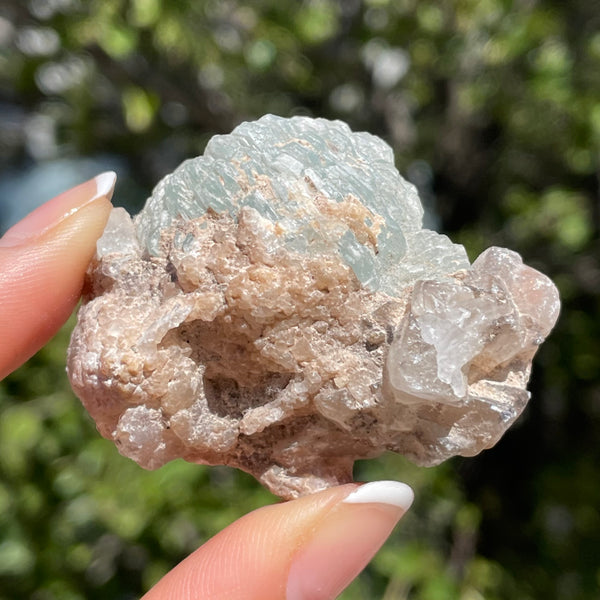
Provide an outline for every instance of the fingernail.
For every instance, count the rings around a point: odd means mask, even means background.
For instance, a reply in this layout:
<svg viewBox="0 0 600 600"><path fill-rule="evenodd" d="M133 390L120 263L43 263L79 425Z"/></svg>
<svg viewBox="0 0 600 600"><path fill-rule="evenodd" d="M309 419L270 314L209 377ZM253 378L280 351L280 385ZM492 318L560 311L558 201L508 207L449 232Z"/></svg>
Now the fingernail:
<svg viewBox="0 0 600 600"><path fill-rule="evenodd" d="M381 481L363 484L331 509L317 526L313 535L305 546L300 549L292 562L288 578L286 594L286 600L334 600L362 570L386 540L394 527L411 505L414 497L412 489L407 484L391 481Z"/></svg>
<svg viewBox="0 0 600 600"><path fill-rule="evenodd" d="M93 178L57 196L36 209L8 230L0 240L0 247L12 247L26 243L38 237L78 211L85 206L102 197L111 198L116 180L116 173L109 171L100 174Z"/></svg>

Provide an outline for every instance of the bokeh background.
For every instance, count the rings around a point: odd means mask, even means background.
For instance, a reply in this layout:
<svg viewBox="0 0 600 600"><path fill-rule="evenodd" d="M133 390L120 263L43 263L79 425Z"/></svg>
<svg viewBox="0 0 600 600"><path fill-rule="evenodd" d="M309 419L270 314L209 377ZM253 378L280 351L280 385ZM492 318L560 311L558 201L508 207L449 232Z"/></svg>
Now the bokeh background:
<svg viewBox="0 0 600 600"><path fill-rule="evenodd" d="M264 0L249 2L229 0L1 0L0 5L0 230L59 191L111 167L120 173L114 201L136 211L159 179L188 157L199 154L213 133L227 133L239 122L270 112L285 116L299 114L345 119L353 128L379 134L393 146L400 171L420 188L430 223L466 246L472 258L492 243L519 250L527 262L551 276L560 288L564 304L559 324L536 358L531 387L533 398L524 415L496 447L473 459L454 459L434 469L417 469L401 457L388 456L356 466L359 479L392 478L408 481L416 490L415 508L343 599L598 599L600 587L600 241L599 173L600 163L600 3L596 0ZM46 348L0 385L0 600L133 599L215 532L253 508L276 501L248 476L233 470L173 463L155 472L145 472L101 438L71 392L63 369L70 324Z"/></svg>

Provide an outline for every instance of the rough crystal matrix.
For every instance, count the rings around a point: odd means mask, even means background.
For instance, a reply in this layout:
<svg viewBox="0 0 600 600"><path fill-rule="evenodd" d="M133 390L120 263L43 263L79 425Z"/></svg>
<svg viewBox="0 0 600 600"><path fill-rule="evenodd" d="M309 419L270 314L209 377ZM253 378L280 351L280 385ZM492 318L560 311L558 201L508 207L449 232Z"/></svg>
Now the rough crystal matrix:
<svg viewBox="0 0 600 600"><path fill-rule="evenodd" d="M455 454L470 456L492 446L525 408L532 355L554 325L560 307L556 289L548 278L528 266L512 251L490 247L471 266L463 247L432 231L422 229L422 209L415 189L398 175L389 146L367 133L352 133L344 123L298 117L289 119L268 116L211 140L203 156L187 161L158 184L143 210L132 220L123 209L114 209L89 271L86 292L68 353L68 371L73 388L95 420L101 434L145 468L154 469L177 457L197 463L234 465L251 473L273 492L287 499L352 479L353 461L395 450L421 465L434 465Z"/></svg>

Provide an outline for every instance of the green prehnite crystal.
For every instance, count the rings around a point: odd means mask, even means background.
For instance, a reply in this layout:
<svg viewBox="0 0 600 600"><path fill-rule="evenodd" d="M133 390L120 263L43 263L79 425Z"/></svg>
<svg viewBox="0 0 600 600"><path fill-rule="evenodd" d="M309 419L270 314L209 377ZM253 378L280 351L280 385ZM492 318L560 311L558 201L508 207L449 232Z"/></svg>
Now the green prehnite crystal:
<svg viewBox="0 0 600 600"><path fill-rule="evenodd" d="M142 244L153 254L157 255L161 232L178 218L193 219L201 216L210 208L217 212L227 212L235 217L242 206L253 207L263 217L280 224L287 248L313 254L338 252L363 284L374 290L395 294L409 282L431 276L455 272L470 265L464 248L451 242L446 236L422 228L423 210L415 187L401 177L395 166L392 149L381 139L368 133L353 133L345 122L303 117L284 118L267 115L257 121L243 123L230 134L212 137L203 155L186 161L157 185L143 210L136 218L137 234ZM374 245L359 240L347 223L333 215L324 215L318 204L319 198L341 203L349 198L355 199L383 220Z"/></svg>

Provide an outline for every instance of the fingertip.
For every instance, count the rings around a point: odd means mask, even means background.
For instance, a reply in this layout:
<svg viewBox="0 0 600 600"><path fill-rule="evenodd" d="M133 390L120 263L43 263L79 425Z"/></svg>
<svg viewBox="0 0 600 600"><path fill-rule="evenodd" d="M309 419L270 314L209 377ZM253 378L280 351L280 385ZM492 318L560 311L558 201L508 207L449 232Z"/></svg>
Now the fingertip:
<svg viewBox="0 0 600 600"><path fill-rule="evenodd" d="M245 600L253 598L264 600L333 600L355 578L385 541L409 505L410 487L394 482L377 482L381 485L369 484L361 499L361 487L354 484L336 487L292 501L262 508L247 515L218 534L167 575L145 596L143 600L154 600L202 598L208 600Z"/></svg>
<svg viewBox="0 0 600 600"><path fill-rule="evenodd" d="M246 600L250 599L279 600L285 598L288 574L294 554L307 543L323 516L346 497L357 486L350 484L332 488L294 500L262 507L237 520L212 538L166 575L144 596L143 600L191 600L199 597L205 600Z"/></svg>
<svg viewBox="0 0 600 600"><path fill-rule="evenodd" d="M116 173L109 171L99 175L62 193L38 207L9 229L0 239L0 249L7 248L14 248L32 243L90 204L99 199L111 200L116 180Z"/></svg>
<svg viewBox="0 0 600 600"><path fill-rule="evenodd" d="M9 237L9 243L0 249L0 336L4 342L0 346L0 380L31 356L51 338L69 317L80 296L86 270L95 250L96 241L101 234L108 219L112 206L106 195L98 195L95 179L78 186L80 206L70 209L70 214L64 215L65 202L60 210L61 216L53 226L44 226L44 220L39 214ZM86 192L97 198L91 200L86 196ZM43 231L36 233L36 227L40 227ZM56 206L49 212L56 212Z"/></svg>
<svg viewBox="0 0 600 600"><path fill-rule="evenodd" d="M286 600L333 600L347 587L364 568L388 538L392 530L411 505L414 497L411 488L403 483L391 481L380 481L364 484L352 491L328 513L309 541L293 558L286 587Z"/></svg>

